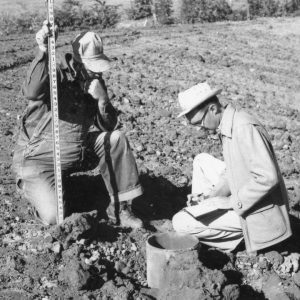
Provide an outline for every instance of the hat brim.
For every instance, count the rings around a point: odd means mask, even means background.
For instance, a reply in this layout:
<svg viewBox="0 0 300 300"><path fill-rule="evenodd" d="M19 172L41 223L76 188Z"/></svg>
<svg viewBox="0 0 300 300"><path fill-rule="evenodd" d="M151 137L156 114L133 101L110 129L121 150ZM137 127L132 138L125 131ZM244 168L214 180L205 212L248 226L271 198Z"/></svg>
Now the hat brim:
<svg viewBox="0 0 300 300"><path fill-rule="evenodd" d="M214 89L208 94L207 94L205 98L199 99L199 102L196 103L192 106L185 110L180 113L177 117L178 118L184 115L185 115L191 111L198 106L202 104L206 101L212 97L217 95L221 93L222 89Z"/></svg>
<svg viewBox="0 0 300 300"><path fill-rule="evenodd" d="M109 58L106 55L102 54L101 53L101 57L99 57L91 59L87 59L81 58L82 62L85 66L88 69L95 73L104 72L110 69L110 67L111 67Z"/></svg>

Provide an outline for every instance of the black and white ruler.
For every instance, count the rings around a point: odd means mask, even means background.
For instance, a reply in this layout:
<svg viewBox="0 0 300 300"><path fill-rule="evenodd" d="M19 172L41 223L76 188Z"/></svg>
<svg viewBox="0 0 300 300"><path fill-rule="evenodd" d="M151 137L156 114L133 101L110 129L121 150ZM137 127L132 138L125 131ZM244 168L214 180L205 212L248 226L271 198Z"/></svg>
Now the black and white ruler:
<svg viewBox="0 0 300 300"><path fill-rule="evenodd" d="M49 69L50 77L50 90L51 100L52 122L52 129L54 144L54 163L55 185L55 191L57 203L57 224L61 224L63 222L64 216L63 195L62 184L61 158L60 151L59 122L58 97L57 84L57 80L56 59L55 50L56 46L55 39L55 33L54 10L54 0L47 0L47 8L48 20L51 34L48 40Z"/></svg>

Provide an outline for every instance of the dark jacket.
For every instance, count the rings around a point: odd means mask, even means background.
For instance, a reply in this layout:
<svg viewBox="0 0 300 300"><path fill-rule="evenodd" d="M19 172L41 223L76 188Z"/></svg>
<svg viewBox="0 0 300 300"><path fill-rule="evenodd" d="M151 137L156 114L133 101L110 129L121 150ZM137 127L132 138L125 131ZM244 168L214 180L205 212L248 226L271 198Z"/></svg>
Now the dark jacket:
<svg viewBox="0 0 300 300"><path fill-rule="evenodd" d="M71 54L67 54L58 59L57 69L58 103L59 110L60 140L66 141L83 143L89 130L93 128L100 131L111 131L117 126L118 122L117 114L110 101L100 110L98 106L97 100L93 99L89 94L85 94L80 86L79 82L76 78L74 68L72 67L73 59ZM21 118L21 127L19 143L25 143L35 135L41 135L47 139L52 139L52 123L50 99L50 87L47 54L39 50L29 69L27 76L22 88L22 93L29 102ZM103 86L105 86L103 79L101 78Z"/></svg>

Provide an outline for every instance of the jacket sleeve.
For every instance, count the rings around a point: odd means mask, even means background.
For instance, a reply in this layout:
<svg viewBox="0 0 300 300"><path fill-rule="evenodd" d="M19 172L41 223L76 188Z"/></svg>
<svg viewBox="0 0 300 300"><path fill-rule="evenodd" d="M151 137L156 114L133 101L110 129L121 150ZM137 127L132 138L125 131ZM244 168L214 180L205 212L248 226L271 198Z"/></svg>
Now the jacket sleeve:
<svg viewBox="0 0 300 300"><path fill-rule="evenodd" d="M22 90L23 95L29 100L36 101L40 100L44 100L49 97L49 84L48 63L47 54L39 49L35 58L32 62L27 74L25 82L23 83Z"/></svg>
<svg viewBox="0 0 300 300"><path fill-rule="evenodd" d="M234 210L240 215L242 215L258 203L274 189L279 184L279 180L275 163L271 148L272 147L261 127L250 124L240 126L237 130L237 134L239 149L250 175L249 180L237 191L237 195L230 196L239 198L230 200Z"/></svg>
<svg viewBox="0 0 300 300"><path fill-rule="evenodd" d="M118 119L117 113L111 102L108 102L103 105L98 105L98 111L96 119L96 126L100 128L104 132L108 131L112 131L117 128L119 124Z"/></svg>
<svg viewBox="0 0 300 300"><path fill-rule="evenodd" d="M96 120L96 126L100 128L103 131L111 131L117 128L119 124L117 112L113 105L112 104L109 100L107 93L107 89L104 81L101 77L99 80L103 88L102 97L105 99L101 99L104 101L98 101L98 110Z"/></svg>

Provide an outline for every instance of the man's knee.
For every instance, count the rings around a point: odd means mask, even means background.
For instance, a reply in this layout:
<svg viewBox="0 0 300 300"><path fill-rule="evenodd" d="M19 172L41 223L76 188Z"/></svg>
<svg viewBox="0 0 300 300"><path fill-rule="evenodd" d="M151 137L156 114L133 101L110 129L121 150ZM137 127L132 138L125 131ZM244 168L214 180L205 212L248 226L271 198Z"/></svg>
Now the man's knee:
<svg viewBox="0 0 300 300"><path fill-rule="evenodd" d="M200 239L203 238L207 237L210 233L211 230L206 226L204 225L189 214L184 211L179 211L178 213L173 216L172 222L174 230L179 233L190 234L195 236Z"/></svg>
<svg viewBox="0 0 300 300"><path fill-rule="evenodd" d="M57 223L56 218L56 208L54 209L42 210L41 209L37 211L37 217L46 225L55 225Z"/></svg>
<svg viewBox="0 0 300 300"><path fill-rule="evenodd" d="M212 156L210 154L206 153L199 153L201 154L196 155L193 161L193 166L194 168L198 166L200 166L201 167L206 165L211 160Z"/></svg>
<svg viewBox="0 0 300 300"><path fill-rule="evenodd" d="M176 232L183 233L192 233L194 230L193 222L197 221L184 211L180 211L174 215L172 219L172 221L173 227Z"/></svg>
<svg viewBox="0 0 300 300"><path fill-rule="evenodd" d="M110 141L111 147L124 147L125 144L126 146L127 140L127 139L124 133L118 130L116 130L112 132L110 136Z"/></svg>
<svg viewBox="0 0 300 300"><path fill-rule="evenodd" d="M35 208L39 217L43 223L50 225L56 224L57 203L56 200L55 194L51 186L46 182L41 180L37 185L34 191L32 191L29 195L27 194L29 200Z"/></svg>
<svg viewBox="0 0 300 300"><path fill-rule="evenodd" d="M182 228L182 224L183 226L181 219L182 219L181 217L182 211L180 211L173 216L172 221L173 229L178 232L181 232Z"/></svg>

